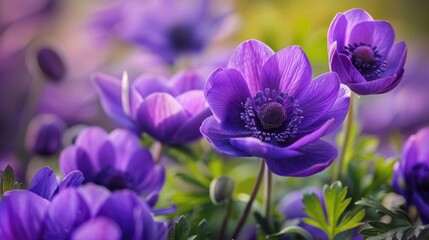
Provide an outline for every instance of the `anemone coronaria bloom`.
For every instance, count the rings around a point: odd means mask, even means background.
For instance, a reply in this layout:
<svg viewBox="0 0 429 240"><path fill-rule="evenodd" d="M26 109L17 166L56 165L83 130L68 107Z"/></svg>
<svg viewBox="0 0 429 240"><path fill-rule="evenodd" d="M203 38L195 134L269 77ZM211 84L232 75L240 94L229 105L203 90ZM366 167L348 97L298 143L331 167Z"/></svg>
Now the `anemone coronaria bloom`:
<svg viewBox="0 0 429 240"><path fill-rule="evenodd" d="M415 205L424 224L429 224L429 218L429 154L428 148L429 142L429 128L425 127L415 134L410 136L406 142L403 149L400 161L395 165L393 181L393 186L396 192L402 195L410 205Z"/></svg>
<svg viewBox="0 0 429 240"><path fill-rule="evenodd" d="M264 158L268 166L273 173L284 176L308 176L321 171L330 165L337 155L337 150L330 144L319 138L332 131L340 125L344 119L350 103L350 90L345 86L340 84L337 74L333 73L325 73L312 80L312 71L308 59L300 47L292 46L275 53L267 46L261 42L254 40L250 40L240 44L232 55L226 68L220 68L214 71L209 78L205 88L205 96L214 115L203 122L201 129L202 133L215 149L227 155L236 156L253 156Z"/></svg>
<svg viewBox="0 0 429 240"><path fill-rule="evenodd" d="M184 144L197 140L202 137L199 128L203 120L212 114L207 105L204 96L203 89L205 81L199 74L193 71L185 71L175 74L172 78L168 80L162 76L146 74L139 77L130 85L126 84L127 78L123 78L121 86L121 81L107 75L101 74L95 75L94 80L103 108L107 114L122 126L137 132L146 132L158 141L168 144Z"/></svg>
<svg viewBox="0 0 429 240"><path fill-rule="evenodd" d="M405 42L394 43L395 37L395 33L391 24L385 21L375 20L366 12L360 9L353 9L342 13L338 13L331 24L328 33L328 41L330 64L330 69L338 74L341 82L349 86L352 91L360 95L377 94L383 93L391 90L398 85L404 72L404 66L407 52L407 48Z"/></svg>
<svg viewBox="0 0 429 240"><path fill-rule="evenodd" d="M128 189L147 196L151 196L155 193L159 192L164 183L165 177L165 169L159 165L155 165L154 161L148 149L141 147L139 138L132 133L124 129L117 129L108 134L102 129L98 127L88 127L79 134L74 145L69 146L62 151L60 155L60 170L64 176L76 170L80 170L83 174L85 178L84 184L90 182L104 186L112 191L123 189Z"/></svg>

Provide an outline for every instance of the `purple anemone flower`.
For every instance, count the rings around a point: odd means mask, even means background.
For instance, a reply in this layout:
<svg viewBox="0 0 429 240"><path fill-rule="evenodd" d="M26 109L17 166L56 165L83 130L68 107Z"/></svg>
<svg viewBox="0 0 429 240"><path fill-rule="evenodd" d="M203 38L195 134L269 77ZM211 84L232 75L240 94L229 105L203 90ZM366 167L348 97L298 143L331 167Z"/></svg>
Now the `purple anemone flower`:
<svg viewBox="0 0 429 240"><path fill-rule="evenodd" d="M70 188L57 195L53 200L47 211L44 223L43 234L44 239L152 239L166 239L167 227L164 222L155 222L152 215L150 207L133 192L128 190L123 190L111 193L107 189L94 185L91 184L75 189Z"/></svg>
<svg viewBox="0 0 429 240"><path fill-rule="evenodd" d="M50 203L49 201L32 192L24 190L14 190L5 193L0 203L0 239L18 240L34 240L41 239L42 224Z"/></svg>
<svg viewBox="0 0 429 240"><path fill-rule="evenodd" d="M85 183L90 182L104 186L111 190L129 189L147 196L151 196L155 193L159 192L163 185L165 178L165 169L161 166L155 165L152 157L148 149L141 147L139 140L133 133L123 129L117 129L108 134L102 129L98 127L88 127L80 132L74 145L69 146L62 151L60 155L60 170L64 176L76 170L80 170L83 174L85 178Z"/></svg>
<svg viewBox="0 0 429 240"><path fill-rule="evenodd" d="M65 189L71 187L77 187L81 185L84 181L84 177L81 171L76 170L69 173L61 180L59 180L53 170L48 167L43 167L37 172L33 178L31 183L28 189L28 191L35 193L40 196L50 201L56 194Z"/></svg>
<svg viewBox="0 0 429 240"><path fill-rule="evenodd" d="M393 184L395 191L403 196L409 204L415 205L424 224L429 224L429 218L429 154L428 148L429 142L429 128L427 127L422 129L414 135L410 136L406 142L402 151L402 155L400 161L396 164L394 169Z"/></svg>
<svg viewBox="0 0 429 240"><path fill-rule="evenodd" d="M298 225L308 231L313 238L322 240L329 239L325 232L317 228L307 224L302 221L303 218L308 217L304 210L304 205L302 201L304 194L308 194L315 193L318 197L322 204L324 204L323 193L321 189L310 187L300 190L294 191L290 193L281 199L278 207L279 211L285 216L287 220L299 219L299 223Z"/></svg>
<svg viewBox="0 0 429 240"><path fill-rule="evenodd" d="M165 62L169 64L174 64L179 57L199 53L203 51L208 44L227 35L231 32L229 26L233 25L235 19L229 7L224 4L217 6L216 1L210 0L151 0L147 1L131 0L132 1L121 2L98 13L94 17L94 23L95 27L101 30L103 37L105 37L103 32L114 33L124 40L142 47L148 50L159 57Z"/></svg>
<svg viewBox="0 0 429 240"><path fill-rule="evenodd" d="M123 86L127 86L126 79L122 79L122 87L120 81L110 76L99 74L95 76L94 81L104 109L107 114L121 125L138 132L146 132L158 141L169 144L182 144L191 142L201 138L199 127L204 119L212 114L206 103L202 89L205 81L201 76L192 71L178 73L168 81L161 76L145 75L140 76L129 88Z"/></svg>
<svg viewBox="0 0 429 240"><path fill-rule="evenodd" d="M214 115L203 122L201 129L202 133L215 149L227 155L234 156L253 156L264 158L269 168L273 173L284 176L306 176L318 173L330 165L337 155L337 151L331 144L319 139L339 126L344 119L350 103L350 90L345 86L340 84L336 73L325 73L311 81L312 72L311 67L306 56L300 47L292 46L275 53L267 46L261 42L255 40L251 40L240 44L231 57L226 68L219 68L211 74L205 88L205 96Z"/></svg>
<svg viewBox="0 0 429 240"><path fill-rule="evenodd" d="M331 70L338 73L341 82L349 86L352 91L360 95L377 94L388 92L398 85L403 75L407 49L405 42L399 42L394 44L395 37L395 33L390 23L384 21L374 20L366 11L359 9L353 9L342 13L338 13L331 24L328 33L328 41L330 65Z"/></svg>
<svg viewBox="0 0 429 240"><path fill-rule="evenodd" d="M29 191L17 190L7 192L0 203L0 238L5 239L18 240L57 239L166 239L167 233L167 226L165 222L155 222L150 207L133 192L128 190L123 190L112 193L103 187L89 184L78 188L68 188L56 195L51 202Z"/></svg>

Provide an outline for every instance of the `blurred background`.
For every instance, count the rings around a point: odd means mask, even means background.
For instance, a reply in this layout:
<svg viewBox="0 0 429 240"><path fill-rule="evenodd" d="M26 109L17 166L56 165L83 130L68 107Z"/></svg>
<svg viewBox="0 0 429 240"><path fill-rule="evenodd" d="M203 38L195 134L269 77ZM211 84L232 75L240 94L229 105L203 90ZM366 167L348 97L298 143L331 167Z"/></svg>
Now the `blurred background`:
<svg viewBox="0 0 429 240"><path fill-rule="evenodd" d="M409 49L403 80L396 89L386 94L360 98L357 117L362 132L379 136L380 151L388 156L395 156L404 137L429 124L429 28L428 2L423 0L409 1L393 0L366 1L312 0L289 1L283 0L223 0L203 1L207 6L186 5L183 9L173 4L158 6L151 1L138 0L126 1L96 0L0 0L0 170L9 163L19 170L22 181L30 179L35 170L44 164L55 167L60 149L70 143L84 125L99 125L111 131L116 125L104 114L90 78L96 71L108 74L120 79L123 71L127 71L131 80L143 73L161 74L167 76L184 69L198 69L207 76L213 69L226 63L230 54L239 43L248 39L260 39L276 51L291 45L301 45L309 58L313 68L313 77L329 70L326 38L329 25L336 14L354 8L363 8L376 19L390 21L396 32L396 41L405 41ZM216 170L219 174L234 176L239 191L249 192L254 181L257 161L236 160L227 162ZM163 27L186 18L189 23L198 24L198 33L190 46L187 41L188 29L176 29L169 36L174 38L177 49L167 51L165 46L157 44L162 42ZM302 179L280 179L276 182L288 181L288 190L277 190L274 195L277 200L287 192L303 185ZM317 178L305 178L305 184L317 184ZM42 146L36 146L38 141L51 138ZM141 17L147 25L136 25ZM165 198L174 198L173 193L166 192Z"/></svg>

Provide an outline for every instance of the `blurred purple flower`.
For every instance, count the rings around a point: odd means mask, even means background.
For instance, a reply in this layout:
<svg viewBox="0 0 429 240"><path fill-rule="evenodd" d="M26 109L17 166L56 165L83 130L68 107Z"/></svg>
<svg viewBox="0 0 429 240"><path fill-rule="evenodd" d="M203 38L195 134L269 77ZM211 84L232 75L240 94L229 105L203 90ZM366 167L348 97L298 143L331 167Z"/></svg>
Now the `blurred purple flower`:
<svg viewBox="0 0 429 240"><path fill-rule="evenodd" d="M206 103L203 91L204 82L203 78L193 71L188 71L179 73L174 76L168 81L161 76L143 75L136 80L128 89L124 85L124 79L122 82L122 87L119 80L109 76L101 74L97 74L94 79L103 108L108 115L121 125L138 132L146 132L157 140L164 143L171 144L182 144L191 142L201 138L199 127L204 119L212 114Z"/></svg>
<svg viewBox="0 0 429 240"><path fill-rule="evenodd" d="M340 84L338 77L335 73L327 73L311 80L312 70L307 58L301 48L293 46L274 53L268 46L254 39L241 44L233 54L226 68L219 68L211 74L205 88L205 96L214 115L204 121L201 128L202 133L212 145L216 149L222 153L233 156L255 156L265 159L269 168L273 173L284 176L307 176L320 172L330 165L337 155L337 151L331 144L319 139L339 126L344 119L349 106L350 90L345 86Z"/></svg>
<svg viewBox="0 0 429 240"><path fill-rule="evenodd" d="M220 38L228 32L234 18L230 8L226 7L227 4L223 3L217 6L215 1L211 0L151 0L147 1L131 0L114 5L94 15L94 25L98 28L105 32L103 36L112 31L126 41L142 46L151 52L157 55L167 63L172 64L181 56L185 55L189 55L201 52L206 46L216 38Z"/></svg>
<svg viewBox="0 0 429 240"><path fill-rule="evenodd" d="M62 59L61 58L54 49L50 48L41 48L37 53L37 62L39 67L41 71L45 76L46 77L54 82L57 82L64 78L66 74L66 68Z"/></svg>
<svg viewBox="0 0 429 240"><path fill-rule="evenodd" d="M278 208L280 212L285 216L287 220L299 219L299 226L307 230L314 239L320 239L324 240L329 238L328 237L325 232L317 228L307 224L302 221L303 218L308 217L306 213L303 210L305 206L302 201L304 194L308 194L315 193L318 197L322 204L324 204L323 193L322 189L317 188L309 187L304 189L294 191L290 193L281 199Z"/></svg>
<svg viewBox="0 0 429 240"><path fill-rule="evenodd" d="M76 170L69 173L65 176L63 180L59 180L53 170L48 167L43 167L37 172L33 178L31 183L28 189L28 191L35 193L40 196L50 201L56 194L65 189L71 187L78 187L83 183L84 179L82 172Z"/></svg>
<svg viewBox="0 0 429 240"><path fill-rule="evenodd" d="M429 128L423 128L414 135L410 136L403 147L401 159L395 166L394 171L393 181L392 183L395 191L405 197L405 198L409 204L415 205L423 223L428 225L429 221L429 157Z"/></svg>
<svg viewBox="0 0 429 240"><path fill-rule="evenodd" d="M165 178L165 169L161 166L155 165L151 155L147 149L140 146L139 139L132 133L123 129L117 129L108 134L102 129L98 127L88 127L80 132L74 145L69 146L62 151L60 157L60 169L63 175L67 175L75 170L81 170L85 178L85 183L92 182L104 186L112 191L122 189L129 189L141 194L152 197L162 188Z"/></svg>
<svg viewBox="0 0 429 240"><path fill-rule="evenodd" d="M394 45L395 33L390 23L384 21L374 20L366 11L359 9L353 9L342 13L338 13L331 24L328 33L328 41L330 65L332 71L338 73L341 82L349 86L352 91L360 95L377 94L383 93L392 90L400 81L403 75L407 49L405 42L399 42Z"/></svg>
<svg viewBox="0 0 429 240"><path fill-rule="evenodd" d="M95 239L166 239L167 233L166 222L155 222L148 205L144 202L132 191L124 190L112 193L106 189L92 184L89 184L78 188L68 188L56 195L51 202L29 191L18 190L7 192L0 205L0 236L6 239Z"/></svg>
<svg viewBox="0 0 429 240"><path fill-rule="evenodd" d="M64 132L66 128L64 121L55 115L51 114L42 114L35 117L30 123L27 129L26 142L27 148L31 153L38 154L46 156L52 155L56 153L61 149L62 145L62 137Z"/></svg>
<svg viewBox="0 0 429 240"><path fill-rule="evenodd" d="M49 206L49 201L39 196L32 192L24 190L14 190L5 193L2 200L0 202L0 239L21 240L34 240L41 239L42 225L46 213Z"/></svg>

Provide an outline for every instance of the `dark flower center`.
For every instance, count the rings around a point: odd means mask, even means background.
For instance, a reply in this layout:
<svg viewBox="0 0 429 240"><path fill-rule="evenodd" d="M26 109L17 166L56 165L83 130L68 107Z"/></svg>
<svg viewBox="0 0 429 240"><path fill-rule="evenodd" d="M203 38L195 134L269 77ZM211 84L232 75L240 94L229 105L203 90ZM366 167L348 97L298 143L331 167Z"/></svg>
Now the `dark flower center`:
<svg viewBox="0 0 429 240"><path fill-rule="evenodd" d="M199 41L195 35L194 29L190 26L182 25L177 25L172 27L168 33L168 37L170 41L170 43L173 49L178 52L183 52L197 50L201 50L202 46L201 42Z"/></svg>
<svg viewBox="0 0 429 240"><path fill-rule="evenodd" d="M289 96L287 93L279 92L267 88L263 91L259 92L252 98L247 98L246 102L242 103L243 109L244 109L240 116L244 123L246 128L252 131L252 136L264 141L277 145L286 145L288 140L295 138L298 133L298 127L303 119L302 110L299 106L298 101L293 96Z"/></svg>
<svg viewBox="0 0 429 240"><path fill-rule="evenodd" d="M343 53L349 57L351 61L354 66L362 75L367 81L371 81L379 78L382 73L386 70L386 61L382 59L382 55L378 52L377 47L373 47L369 44L359 43L360 44L354 43L356 44L350 44L347 46L345 46Z"/></svg>
<svg viewBox="0 0 429 240"><path fill-rule="evenodd" d="M117 190L123 189L127 189L134 190L134 182L132 178L127 173L111 168L107 168L98 173L97 175L94 179L93 182L99 185L105 186L107 188L112 191Z"/></svg>
<svg viewBox="0 0 429 240"><path fill-rule="evenodd" d="M277 102L270 102L266 104L262 107L262 108L258 113L258 117L263 128L264 129L266 130L280 127L283 123L283 122L286 118L286 112L281 104Z"/></svg>

